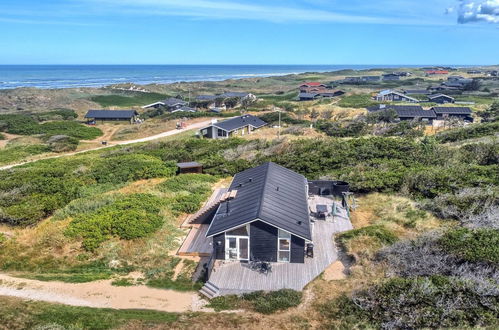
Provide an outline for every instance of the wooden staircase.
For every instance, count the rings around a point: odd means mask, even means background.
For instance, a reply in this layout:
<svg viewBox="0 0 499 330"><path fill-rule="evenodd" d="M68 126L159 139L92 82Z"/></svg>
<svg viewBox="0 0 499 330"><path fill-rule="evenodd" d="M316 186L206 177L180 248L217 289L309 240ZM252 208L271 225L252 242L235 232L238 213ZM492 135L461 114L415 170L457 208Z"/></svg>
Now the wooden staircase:
<svg viewBox="0 0 499 330"><path fill-rule="evenodd" d="M209 281L205 283L205 284L199 291L201 294L210 299L219 296L220 291L218 287L210 282L211 281Z"/></svg>

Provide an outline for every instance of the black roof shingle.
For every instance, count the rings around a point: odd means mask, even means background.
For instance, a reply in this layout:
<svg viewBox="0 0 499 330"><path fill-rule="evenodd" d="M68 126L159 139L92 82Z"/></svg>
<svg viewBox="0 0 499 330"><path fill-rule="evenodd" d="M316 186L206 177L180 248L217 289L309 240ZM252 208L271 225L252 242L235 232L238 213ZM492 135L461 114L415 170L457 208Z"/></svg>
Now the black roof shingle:
<svg viewBox="0 0 499 330"><path fill-rule="evenodd" d="M139 114L134 110L89 110L85 116L85 118L102 119L130 119Z"/></svg>
<svg viewBox="0 0 499 330"><path fill-rule="evenodd" d="M250 125L256 128L259 128L263 126L267 125L267 123L259 118L248 114L220 122L212 124L212 125L222 129L228 132Z"/></svg>
<svg viewBox="0 0 499 330"><path fill-rule="evenodd" d="M470 115L472 114L472 110L468 107L434 107L430 109L434 111L435 111L436 114L466 114Z"/></svg>
<svg viewBox="0 0 499 330"><path fill-rule="evenodd" d="M268 162L260 166L246 170L235 175L230 187L229 191L237 190L235 198L229 201L222 202L214 217L206 235L207 237L215 235L243 225L256 220L260 220L295 235L311 241L311 233L307 189L308 183L305 177L293 171L271 162Z"/></svg>

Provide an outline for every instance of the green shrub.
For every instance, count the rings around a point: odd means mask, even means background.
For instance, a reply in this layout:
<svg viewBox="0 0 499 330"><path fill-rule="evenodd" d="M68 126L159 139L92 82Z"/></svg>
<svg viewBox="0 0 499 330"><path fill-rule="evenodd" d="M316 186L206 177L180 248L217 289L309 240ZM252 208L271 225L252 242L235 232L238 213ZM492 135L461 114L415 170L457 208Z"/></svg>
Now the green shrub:
<svg viewBox="0 0 499 330"><path fill-rule="evenodd" d="M476 262L482 261L492 263L499 264L499 230L495 229L487 229L483 228L477 229L460 228L451 230L444 234L440 241L441 246L447 251L467 261Z"/></svg>
<svg viewBox="0 0 499 330"><path fill-rule="evenodd" d="M416 329L421 328L428 328L481 327L498 325L497 312L499 305L499 298L495 295L490 295L488 290L474 282L439 276L417 278L393 278L383 283L355 293L352 298L343 299L347 311L360 318L362 324L370 323L381 328ZM347 313L338 313L335 302L330 302L319 306L323 318L339 316L338 317L345 320L347 324L355 320ZM325 318L325 322L331 321Z"/></svg>
<svg viewBox="0 0 499 330"><path fill-rule="evenodd" d="M499 131L499 122L493 122L491 123L487 123L473 124L467 127L449 130L439 133L438 133L436 137L439 142L443 143L460 141L468 139L477 138L485 136L497 134Z"/></svg>
<svg viewBox="0 0 499 330"><path fill-rule="evenodd" d="M378 104L377 102L373 101L371 95L369 94L352 94L354 95L349 95L342 97L338 103L338 106L342 107L353 108L365 108L374 105Z"/></svg>
<svg viewBox="0 0 499 330"><path fill-rule="evenodd" d="M232 295L222 296L211 299L208 307L214 308L216 311L240 309L247 309L264 314L271 314L283 310L298 306L301 302L302 294L303 293L289 289L280 289L282 290L268 292L260 291L244 294L242 296Z"/></svg>
<svg viewBox="0 0 499 330"><path fill-rule="evenodd" d="M356 137L364 135L366 133L367 125L364 121L338 122L334 122L322 120L318 120L316 126L319 131L323 132L329 136L338 137Z"/></svg>
<svg viewBox="0 0 499 330"><path fill-rule="evenodd" d="M6 139L5 135L4 135L0 133L0 140L5 140Z"/></svg>
<svg viewBox="0 0 499 330"><path fill-rule="evenodd" d="M6 236L2 233L0 233L0 245L7 240Z"/></svg>
<svg viewBox="0 0 499 330"><path fill-rule="evenodd" d="M111 285L116 286L132 286L134 285L130 278L121 278L119 279L117 279L111 282Z"/></svg>
<svg viewBox="0 0 499 330"><path fill-rule="evenodd" d="M199 193L201 189L203 194L207 189L210 189L212 183L216 182L218 180L216 178L210 175L202 174L183 174L171 178L162 183L159 187L162 191L168 191L175 192L186 191L190 193Z"/></svg>
<svg viewBox="0 0 499 330"><path fill-rule="evenodd" d="M312 122L306 120L302 120L293 118L289 114L285 112L281 112L281 123L283 123L293 125L308 125ZM258 117L270 125L278 125L279 123L279 113L277 112L270 112L260 116Z"/></svg>
<svg viewBox="0 0 499 330"><path fill-rule="evenodd" d="M397 236L382 225L372 225L370 226L364 227L357 229L350 230L346 232L342 233L337 236L339 243L345 246L348 241L357 237L362 236L367 236L372 237L379 241L383 245L390 245L394 243L398 240Z"/></svg>
<svg viewBox="0 0 499 330"><path fill-rule="evenodd" d="M73 237L77 237L82 238L83 242L82 244L85 249L91 251L95 250L102 242L112 237L117 237L123 239L131 239L140 238L152 233L161 227L163 223L163 217L159 215L163 201L161 198L152 195L144 194L136 194L127 196L101 208L94 212L77 216L71 221L66 231L66 235Z"/></svg>
<svg viewBox="0 0 499 330"><path fill-rule="evenodd" d="M159 177L166 177L173 176L176 171L176 165L170 162L166 163L154 157L145 155L135 154L125 154L121 155L113 155L97 162L92 169L92 175L98 183L115 183L140 180L141 179L147 179Z"/></svg>
<svg viewBox="0 0 499 330"><path fill-rule="evenodd" d="M23 160L28 157L49 152L53 149L50 146L42 144L33 144L31 145L27 145L9 146L0 150L0 164L8 164L18 162Z"/></svg>

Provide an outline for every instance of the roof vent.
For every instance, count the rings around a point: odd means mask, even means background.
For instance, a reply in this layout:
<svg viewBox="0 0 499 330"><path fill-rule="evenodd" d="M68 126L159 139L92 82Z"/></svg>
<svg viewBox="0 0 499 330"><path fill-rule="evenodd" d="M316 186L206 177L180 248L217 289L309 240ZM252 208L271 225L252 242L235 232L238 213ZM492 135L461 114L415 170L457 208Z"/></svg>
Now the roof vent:
<svg viewBox="0 0 499 330"><path fill-rule="evenodd" d="M238 186L238 187L242 187L243 185L243 183L239 183Z"/></svg>
<svg viewBox="0 0 499 330"><path fill-rule="evenodd" d="M253 178L249 178L248 181L248 182L252 182L253 180Z"/></svg>
<svg viewBox="0 0 499 330"><path fill-rule="evenodd" d="M298 226L299 225L302 225L302 221L297 221Z"/></svg>
<svg viewBox="0 0 499 330"><path fill-rule="evenodd" d="M277 186L276 189L276 191L279 191L279 186Z"/></svg>

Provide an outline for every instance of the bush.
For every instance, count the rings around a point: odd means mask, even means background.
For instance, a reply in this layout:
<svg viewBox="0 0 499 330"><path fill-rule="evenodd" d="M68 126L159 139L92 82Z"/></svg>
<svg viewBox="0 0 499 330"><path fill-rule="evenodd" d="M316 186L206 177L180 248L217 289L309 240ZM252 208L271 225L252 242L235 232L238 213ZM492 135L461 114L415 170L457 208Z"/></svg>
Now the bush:
<svg viewBox="0 0 499 330"><path fill-rule="evenodd" d="M186 191L190 193L199 193L200 191L205 192L211 188L211 184L217 181L217 179L211 175L201 174L183 174L171 178L159 185L160 190L165 191L177 192Z"/></svg>
<svg viewBox="0 0 499 330"><path fill-rule="evenodd" d="M473 124L467 127L449 130L437 134L436 137L439 142L443 143L460 141L468 139L477 138L496 134L499 130L499 122L494 122L490 123Z"/></svg>
<svg viewBox="0 0 499 330"><path fill-rule="evenodd" d="M319 131L323 132L329 136L338 137L356 137L364 135L366 133L367 125L366 123L362 121L338 122L334 122L319 120L316 125L316 127Z"/></svg>
<svg viewBox="0 0 499 330"><path fill-rule="evenodd" d="M73 151L77 148L79 141L75 138L69 136L63 135L54 135L56 136L51 136L47 141L48 146L50 147L51 151L56 152L62 152Z"/></svg>
<svg viewBox="0 0 499 330"><path fill-rule="evenodd" d="M0 150L0 164L6 164L13 163L24 160L27 157L49 152L52 150L50 146L42 144L33 144L31 145L27 145L9 146Z"/></svg>
<svg viewBox="0 0 499 330"><path fill-rule="evenodd" d="M451 230L443 235L440 241L441 246L448 252L456 255L466 261L477 262L482 261L499 264L499 230L483 228L477 229L460 228Z"/></svg>
<svg viewBox="0 0 499 330"><path fill-rule="evenodd" d="M312 122L305 120L296 119L292 117L291 117L289 113L283 112L281 112L281 124L283 123L293 125L308 125ZM279 113L277 112L270 112L263 115L259 116L260 119L266 122L270 125L278 125L279 123Z"/></svg>
<svg viewBox="0 0 499 330"><path fill-rule="evenodd" d="M73 237L78 237L83 239L83 246L86 250L93 251L104 241L114 236L127 240L144 237L152 233L161 227L163 223L163 217L159 213L164 202L161 198L152 195L144 194L134 194L118 200L111 204L104 206L92 213L82 214L74 218L69 225L66 231L66 235Z"/></svg>
<svg viewBox="0 0 499 330"><path fill-rule="evenodd" d="M113 155L97 162L94 166L91 174L98 183L116 183L161 177L166 177L173 176L176 171L176 165L172 162L165 163L157 158L151 156L136 154L125 154L121 155Z"/></svg>
<svg viewBox="0 0 499 330"><path fill-rule="evenodd" d="M242 296L232 295L222 296L211 299L208 307L214 308L216 311L240 309L246 309L258 312L264 314L270 314L293 307L299 306L302 298L302 293L300 292L289 289L280 289L282 290L268 292L260 291L244 294Z"/></svg>
<svg viewBox="0 0 499 330"><path fill-rule="evenodd" d="M338 103L338 106L342 107L353 108L364 108L378 104L376 101L372 100L372 98L370 94L352 94L354 95L350 95L342 97Z"/></svg>
<svg viewBox="0 0 499 330"><path fill-rule="evenodd" d="M390 245L394 243L398 240L397 236L382 225L372 225L370 226L364 227L347 231L338 235L338 240L341 245L345 246L349 240L362 236L367 236L375 238L381 245Z"/></svg>

